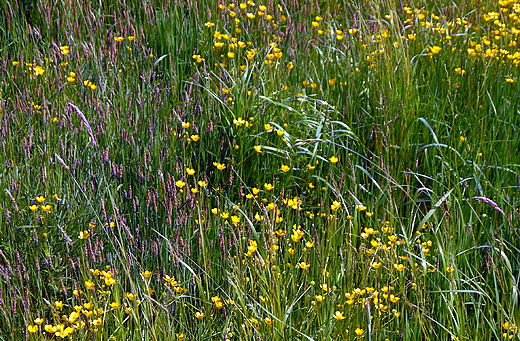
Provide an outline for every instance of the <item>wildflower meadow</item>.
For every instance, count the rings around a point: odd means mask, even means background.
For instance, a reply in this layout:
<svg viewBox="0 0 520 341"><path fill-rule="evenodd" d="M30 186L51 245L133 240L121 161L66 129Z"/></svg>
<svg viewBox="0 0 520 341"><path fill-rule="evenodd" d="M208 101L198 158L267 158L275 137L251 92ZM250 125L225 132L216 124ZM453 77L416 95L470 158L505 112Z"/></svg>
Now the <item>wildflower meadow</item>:
<svg viewBox="0 0 520 341"><path fill-rule="evenodd" d="M0 340L460 340L520 340L520 2L516 0L432 0L403 2L384 0L264 0L86 1L74 0L2 0L0 12Z"/></svg>

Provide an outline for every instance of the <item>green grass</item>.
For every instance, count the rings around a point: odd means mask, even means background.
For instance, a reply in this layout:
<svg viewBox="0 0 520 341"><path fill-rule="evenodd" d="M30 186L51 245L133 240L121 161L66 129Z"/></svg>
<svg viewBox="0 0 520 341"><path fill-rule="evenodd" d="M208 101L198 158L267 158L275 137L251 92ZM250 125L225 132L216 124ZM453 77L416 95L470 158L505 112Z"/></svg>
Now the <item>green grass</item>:
<svg viewBox="0 0 520 341"><path fill-rule="evenodd" d="M0 340L183 340L402 340L519 340L520 231L519 224L520 148L518 19L520 8L515 2L431 1L402 6L390 1L267 2L245 5L209 1L173 2L28 2L7 0L0 8L0 164Z"/></svg>

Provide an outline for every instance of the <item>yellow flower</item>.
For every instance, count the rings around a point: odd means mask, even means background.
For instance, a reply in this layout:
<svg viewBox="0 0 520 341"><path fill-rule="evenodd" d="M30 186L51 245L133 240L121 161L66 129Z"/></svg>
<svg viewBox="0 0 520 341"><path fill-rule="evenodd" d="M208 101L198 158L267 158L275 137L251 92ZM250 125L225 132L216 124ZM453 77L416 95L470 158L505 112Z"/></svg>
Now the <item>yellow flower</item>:
<svg viewBox="0 0 520 341"><path fill-rule="evenodd" d="M191 188L190 191L194 194L198 193L198 189L196 188Z"/></svg>
<svg viewBox="0 0 520 341"><path fill-rule="evenodd" d="M45 71L41 66L37 66L34 68L34 72L38 75L42 75Z"/></svg>
<svg viewBox="0 0 520 341"><path fill-rule="evenodd" d="M19 63L18 61L14 61L13 60L12 65L16 67L17 65L18 67Z"/></svg>
<svg viewBox="0 0 520 341"><path fill-rule="evenodd" d="M205 313L201 312L196 312L195 315L196 318L199 319L203 319L205 317Z"/></svg>
<svg viewBox="0 0 520 341"><path fill-rule="evenodd" d="M38 210L39 206L37 205L32 205L28 207L33 211L34 211Z"/></svg>
<svg viewBox="0 0 520 341"><path fill-rule="evenodd" d="M302 262L298 264L301 269L305 269L304 270L309 268L310 267L310 263L308 264L304 263L306 262Z"/></svg>
<svg viewBox="0 0 520 341"><path fill-rule="evenodd" d="M197 142L200 138L200 136L198 135L191 135L190 137L192 141Z"/></svg>
<svg viewBox="0 0 520 341"><path fill-rule="evenodd" d="M198 185L201 187L206 187L207 185L208 184L204 181L198 181Z"/></svg>
<svg viewBox="0 0 520 341"><path fill-rule="evenodd" d="M459 138L461 142L463 142L467 141L467 138L463 136L459 136L461 137Z"/></svg>
<svg viewBox="0 0 520 341"><path fill-rule="evenodd" d="M341 203L337 201L333 201L333 204L331 206L331 210L335 212L336 211L341 207Z"/></svg>
<svg viewBox="0 0 520 341"><path fill-rule="evenodd" d="M220 164L220 163L216 166L218 170L223 170L227 167L226 166L225 164Z"/></svg>
<svg viewBox="0 0 520 341"><path fill-rule="evenodd" d="M234 215L231 218L232 222L235 226L238 225L239 221L240 223L240 218L238 216Z"/></svg>
<svg viewBox="0 0 520 341"><path fill-rule="evenodd" d="M240 117L238 119L234 119L233 122L237 127L239 127L247 123L246 122L246 121ZM226 91L224 90L223 90L224 92Z"/></svg>
<svg viewBox="0 0 520 341"><path fill-rule="evenodd" d="M298 229L294 231L292 235L291 233L291 238L295 243L299 242L304 235L304 232L299 229Z"/></svg>
<svg viewBox="0 0 520 341"><path fill-rule="evenodd" d="M314 245L314 243L310 241L307 241L305 245L306 245L307 248L312 248Z"/></svg>
<svg viewBox="0 0 520 341"><path fill-rule="evenodd" d="M416 39L416 34L408 34L407 36L409 40L413 40L412 41Z"/></svg>
<svg viewBox="0 0 520 341"><path fill-rule="evenodd" d="M115 37L114 39L116 42L120 42L124 40L124 37L118 36L119 37Z"/></svg>
<svg viewBox="0 0 520 341"><path fill-rule="evenodd" d="M294 255L296 251L295 249L291 248L289 248L288 251L291 255Z"/></svg>
<svg viewBox="0 0 520 341"><path fill-rule="evenodd" d="M68 316L67 321L72 324L73 323L78 319L80 315L79 312L75 311L74 311Z"/></svg>
<svg viewBox="0 0 520 341"><path fill-rule="evenodd" d="M367 207L362 204L358 204L360 205L356 205L356 209L360 211L363 211L367 209Z"/></svg>
<svg viewBox="0 0 520 341"><path fill-rule="evenodd" d="M269 183L265 183L264 186L264 188L268 191L270 191L275 188L274 187L273 185Z"/></svg>
<svg viewBox="0 0 520 341"><path fill-rule="evenodd" d="M316 301L321 302L326 298L322 295L316 295L315 297Z"/></svg>
<svg viewBox="0 0 520 341"><path fill-rule="evenodd" d="M69 54L70 52L70 48L66 45L64 46L60 46L61 54L65 56Z"/></svg>
<svg viewBox="0 0 520 341"><path fill-rule="evenodd" d="M336 311L333 315L333 317L337 320L342 320L346 318L343 314L342 312Z"/></svg>
<svg viewBox="0 0 520 341"><path fill-rule="evenodd" d="M181 181L183 180L179 180L177 181L176 182L176 186L179 188L183 188L185 186L185 182Z"/></svg>
<svg viewBox="0 0 520 341"><path fill-rule="evenodd" d="M195 174L195 170L190 168L187 168L186 171L188 174L189 175L193 175Z"/></svg>
<svg viewBox="0 0 520 341"><path fill-rule="evenodd" d="M46 325L45 325L44 329L49 333L50 333L54 334L57 330L58 329L54 326L50 324Z"/></svg>
<svg viewBox="0 0 520 341"><path fill-rule="evenodd" d="M40 203L44 202L46 199L46 198L40 195L41 196L37 196L36 199L37 202Z"/></svg>
<svg viewBox="0 0 520 341"><path fill-rule="evenodd" d="M216 215L221 211L217 208L212 208L211 211L211 212Z"/></svg>
<svg viewBox="0 0 520 341"><path fill-rule="evenodd" d="M366 216L369 217L373 216L374 213L372 212L366 212Z"/></svg>
<svg viewBox="0 0 520 341"><path fill-rule="evenodd" d="M329 162L336 163L340 160L335 156L332 156L329 160L331 161Z"/></svg>
<svg viewBox="0 0 520 341"><path fill-rule="evenodd" d="M286 165L282 165L281 168L282 172L286 173L287 172L290 170L290 169L291 168Z"/></svg>
<svg viewBox="0 0 520 341"><path fill-rule="evenodd" d="M203 60L200 55L196 55L196 54L192 56L192 60L193 59L198 63L202 63Z"/></svg>
<svg viewBox="0 0 520 341"><path fill-rule="evenodd" d="M110 306L114 309L115 309L119 308L121 304L118 302L114 302L110 303Z"/></svg>
<svg viewBox="0 0 520 341"><path fill-rule="evenodd" d="M290 70L294 69L294 65L292 61L287 64L287 68Z"/></svg>
<svg viewBox="0 0 520 341"><path fill-rule="evenodd" d="M230 52L227 53L228 58L230 58L230 59L234 58L235 54L234 53L230 51Z"/></svg>
<svg viewBox="0 0 520 341"><path fill-rule="evenodd" d="M36 333L38 330L38 325L29 325L27 328L30 333Z"/></svg>
<svg viewBox="0 0 520 341"><path fill-rule="evenodd" d="M446 270L446 272L451 273L453 273L455 271L454 267L447 267Z"/></svg>
<svg viewBox="0 0 520 341"><path fill-rule="evenodd" d="M184 129L188 129L190 127L190 123L188 122L182 122L182 126Z"/></svg>
<svg viewBox="0 0 520 341"><path fill-rule="evenodd" d="M394 268L399 271L401 271L405 270L405 266L401 264L394 264Z"/></svg>
<svg viewBox="0 0 520 341"><path fill-rule="evenodd" d="M221 212L221 216L224 220L225 219L229 218L230 215L229 212L223 212L222 214Z"/></svg>
<svg viewBox="0 0 520 341"><path fill-rule="evenodd" d="M74 332L74 328L70 327L63 329L65 327L62 327L64 325L60 325L56 327L60 327L62 328L57 328L55 335L61 338L65 338Z"/></svg>
<svg viewBox="0 0 520 341"><path fill-rule="evenodd" d="M260 213L256 212L255 215L255 219L260 222L261 221L265 220L264 219L264 217L262 214L262 216L258 214Z"/></svg>
<svg viewBox="0 0 520 341"><path fill-rule="evenodd" d="M355 331L356 335L360 336L364 334L364 330L360 328L356 328Z"/></svg>
<svg viewBox="0 0 520 341"><path fill-rule="evenodd" d="M271 124L267 123L265 125L264 123L264 128L266 131L270 131L274 128Z"/></svg>
<svg viewBox="0 0 520 341"><path fill-rule="evenodd" d="M461 75L465 74L465 70L464 70L459 67L457 69L456 67L454 71L458 74Z"/></svg>
<svg viewBox="0 0 520 341"><path fill-rule="evenodd" d="M379 269L381 267L382 263L380 262L375 262L371 263L371 266L375 269Z"/></svg>
<svg viewBox="0 0 520 341"><path fill-rule="evenodd" d="M90 322L92 323L92 324L96 326L100 326L102 323L103 322L101 318L97 318L99 319L96 319Z"/></svg>
<svg viewBox="0 0 520 341"><path fill-rule="evenodd" d="M249 242L248 251L246 255L246 256L250 257L257 251L258 247L257 242L253 240L250 240Z"/></svg>
<svg viewBox="0 0 520 341"><path fill-rule="evenodd" d="M85 285L86 289L90 289L94 288L95 284L90 280L87 280L85 283Z"/></svg>
<svg viewBox="0 0 520 341"><path fill-rule="evenodd" d="M132 41L136 38L133 36L128 36L128 40L131 41Z"/></svg>
<svg viewBox="0 0 520 341"><path fill-rule="evenodd" d="M216 296L215 296L211 298L212 302L214 302L216 308L220 310L221 309L222 309L224 305L223 302L220 297Z"/></svg>
<svg viewBox="0 0 520 341"><path fill-rule="evenodd" d="M258 153L263 153L262 148L261 146L257 145L255 147L254 145L254 150Z"/></svg>
<svg viewBox="0 0 520 341"><path fill-rule="evenodd" d="M437 54L442 50L442 48L438 46L429 46L429 50L431 51L426 54L430 57L432 57Z"/></svg>
<svg viewBox="0 0 520 341"><path fill-rule="evenodd" d="M62 301L55 301L54 305L58 308L64 307L62 306L64 305Z"/></svg>
<svg viewBox="0 0 520 341"><path fill-rule="evenodd" d="M151 277L152 273L151 271L147 270L143 272L142 271L142 275L146 278L147 278Z"/></svg>
<svg viewBox="0 0 520 341"><path fill-rule="evenodd" d="M44 319L42 318L38 318L33 321L38 325L41 325L44 321Z"/></svg>
<svg viewBox="0 0 520 341"><path fill-rule="evenodd" d="M127 292L125 295L127 299L130 299L128 300L133 301L135 299L135 295L132 293Z"/></svg>
<svg viewBox="0 0 520 341"><path fill-rule="evenodd" d="M185 339L185 335L182 333L178 334L176 334L176 336L179 341L183 341Z"/></svg>
<svg viewBox="0 0 520 341"><path fill-rule="evenodd" d="M90 232L86 230L79 232L79 239L88 239L90 236Z"/></svg>

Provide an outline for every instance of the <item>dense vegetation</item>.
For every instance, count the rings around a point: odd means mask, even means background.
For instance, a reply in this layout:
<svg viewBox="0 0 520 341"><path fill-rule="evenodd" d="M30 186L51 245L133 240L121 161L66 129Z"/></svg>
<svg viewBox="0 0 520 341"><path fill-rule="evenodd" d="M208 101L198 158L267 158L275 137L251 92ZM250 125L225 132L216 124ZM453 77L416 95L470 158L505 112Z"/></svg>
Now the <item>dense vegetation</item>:
<svg viewBox="0 0 520 341"><path fill-rule="evenodd" d="M519 339L520 207L520 73L520 4L515 1L420 1L403 5L390 1L315 1L291 0L287 2L151 1L5 0L0 5L0 198L0 340L399 340L484 340Z"/></svg>

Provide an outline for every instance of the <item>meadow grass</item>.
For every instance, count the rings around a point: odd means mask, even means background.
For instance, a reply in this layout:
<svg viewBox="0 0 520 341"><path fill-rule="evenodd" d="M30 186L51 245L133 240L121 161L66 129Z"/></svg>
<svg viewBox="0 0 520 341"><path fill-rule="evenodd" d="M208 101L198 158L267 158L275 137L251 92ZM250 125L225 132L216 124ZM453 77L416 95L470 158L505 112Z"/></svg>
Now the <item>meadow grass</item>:
<svg viewBox="0 0 520 341"><path fill-rule="evenodd" d="M402 4L390 1L272 1L261 2L177 1L6 1L0 3L0 164L0 340L502 340L519 339L520 236L519 232L520 168L519 63L520 4L515 1L430 1Z"/></svg>

